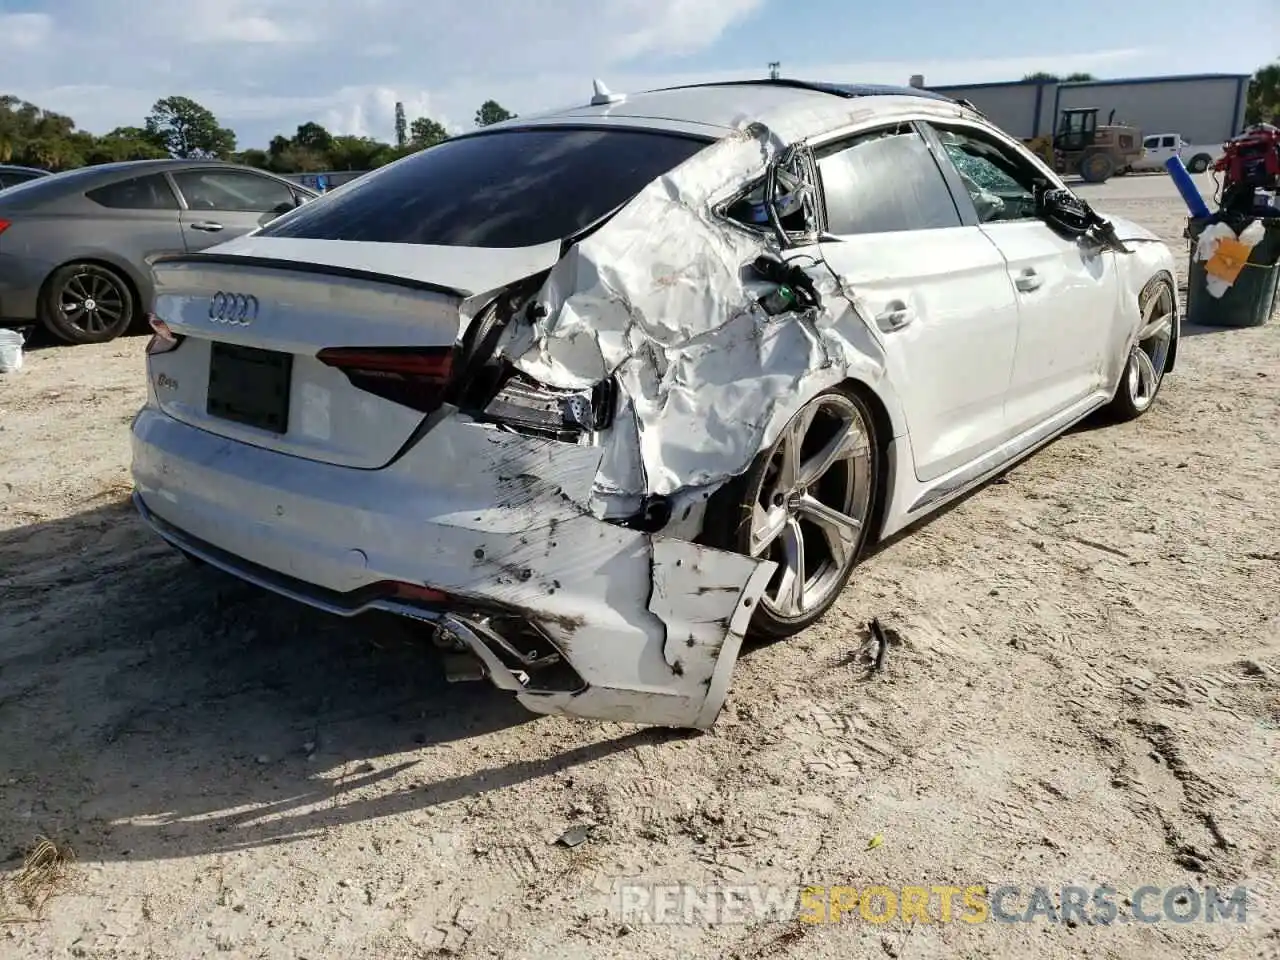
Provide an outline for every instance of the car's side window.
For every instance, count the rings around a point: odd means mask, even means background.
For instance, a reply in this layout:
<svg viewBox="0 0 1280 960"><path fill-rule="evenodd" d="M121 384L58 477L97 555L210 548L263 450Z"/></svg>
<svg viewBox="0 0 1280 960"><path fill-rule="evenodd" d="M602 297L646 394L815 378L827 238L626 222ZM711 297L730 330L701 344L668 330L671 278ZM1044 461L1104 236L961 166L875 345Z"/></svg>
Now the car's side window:
<svg viewBox="0 0 1280 960"><path fill-rule="evenodd" d="M0 173L0 189L26 182L36 178L37 174L30 174L9 172L7 173Z"/></svg>
<svg viewBox="0 0 1280 960"><path fill-rule="evenodd" d="M1172 136L1168 136L1163 139L1162 145L1166 148L1172 148L1176 146L1176 138Z"/></svg>
<svg viewBox="0 0 1280 960"><path fill-rule="evenodd" d="M189 208L194 211L214 211L266 213L294 207L294 193L285 183L263 176L235 171L194 170L174 173L173 177Z"/></svg>
<svg viewBox="0 0 1280 960"><path fill-rule="evenodd" d="M1145 139L1143 143L1144 148L1149 149L1154 149L1158 148L1159 142L1159 137L1152 136Z"/></svg>
<svg viewBox="0 0 1280 960"><path fill-rule="evenodd" d="M178 210L178 202L163 175L155 174L114 182L86 192L88 198L101 206L113 209L154 210Z"/></svg>
<svg viewBox="0 0 1280 960"><path fill-rule="evenodd" d="M955 168L972 200L980 222L985 223L1000 221L1031 219L1036 216L1034 186L1044 176L1030 162L996 139L967 128L954 128L933 124L947 157Z"/></svg>
<svg viewBox="0 0 1280 960"><path fill-rule="evenodd" d="M932 229L961 226L961 220L953 198L925 140L910 124L900 124L829 144L815 150L825 202L828 232L837 236Z"/></svg>

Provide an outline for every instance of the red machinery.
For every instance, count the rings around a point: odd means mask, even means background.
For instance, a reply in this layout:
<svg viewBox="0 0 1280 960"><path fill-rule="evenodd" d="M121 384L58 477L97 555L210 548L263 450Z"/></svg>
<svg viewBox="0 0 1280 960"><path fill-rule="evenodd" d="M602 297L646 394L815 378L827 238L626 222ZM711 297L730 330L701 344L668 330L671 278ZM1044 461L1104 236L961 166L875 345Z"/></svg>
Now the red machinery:
<svg viewBox="0 0 1280 960"><path fill-rule="evenodd" d="M1260 124L1249 128L1224 144L1224 154L1214 163L1214 170L1224 174L1222 201L1222 208L1248 216L1252 211L1256 191L1260 189L1271 190L1280 189L1280 128L1267 124Z"/></svg>

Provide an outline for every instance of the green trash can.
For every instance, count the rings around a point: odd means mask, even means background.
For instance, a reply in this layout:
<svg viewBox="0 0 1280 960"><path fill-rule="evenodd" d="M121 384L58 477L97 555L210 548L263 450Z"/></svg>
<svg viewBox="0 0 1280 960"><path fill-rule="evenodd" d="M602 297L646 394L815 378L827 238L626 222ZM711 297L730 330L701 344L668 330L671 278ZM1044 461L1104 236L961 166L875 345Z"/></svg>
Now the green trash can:
<svg viewBox="0 0 1280 960"><path fill-rule="evenodd" d="M1249 260L1234 282L1221 297L1213 297L1207 289L1205 262L1195 258L1195 249L1198 238L1210 221L1202 218L1189 218L1187 228L1189 244L1188 293L1186 320L1192 324L1216 327L1257 327L1267 323L1276 304L1280 273L1280 217L1263 219L1265 230L1264 238L1252 249Z"/></svg>

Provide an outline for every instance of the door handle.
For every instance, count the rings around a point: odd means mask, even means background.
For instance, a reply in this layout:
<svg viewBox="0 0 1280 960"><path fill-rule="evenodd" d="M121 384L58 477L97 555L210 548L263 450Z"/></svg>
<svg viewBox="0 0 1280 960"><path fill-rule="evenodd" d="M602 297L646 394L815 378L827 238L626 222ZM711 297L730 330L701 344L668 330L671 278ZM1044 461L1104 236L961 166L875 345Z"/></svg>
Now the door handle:
<svg viewBox="0 0 1280 960"><path fill-rule="evenodd" d="M889 332L903 328L911 322L912 316L911 311L903 301L895 300L888 303L885 310L875 316L876 324L883 330Z"/></svg>
<svg viewBox="0 0 1280 960"><path fill-rule="evenodd" d="M1015 285L1018 291L1026 293L1033 292L1042 286L1043 280L1033 268L1026 268L1022 272L1015 280Z"/></svg>
<svg viewBox="0 0 1280 960"><path fill-rule="evenodd" d="M216 232L220 231L224 228L223 224L213 221L195 221L190 224L191 229L200 230L206 232Z"/></svg>

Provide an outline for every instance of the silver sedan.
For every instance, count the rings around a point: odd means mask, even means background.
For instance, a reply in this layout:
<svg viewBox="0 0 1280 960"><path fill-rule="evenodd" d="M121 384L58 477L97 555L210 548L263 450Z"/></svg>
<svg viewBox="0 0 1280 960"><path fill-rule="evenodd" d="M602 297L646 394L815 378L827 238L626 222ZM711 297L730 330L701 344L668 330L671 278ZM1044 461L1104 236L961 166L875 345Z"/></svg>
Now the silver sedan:
<svg viewBox="0 0 1280 960"><path fill-rule="evenodd" d="M104 164L33 179L0 192L0 326L41 324L58 339L70 343L102 343L121 335L148 310L153 297L150 263L165 254L192 253L248 233L318 194L314 191L260 170L215 161L157 160Z"/></svg>

